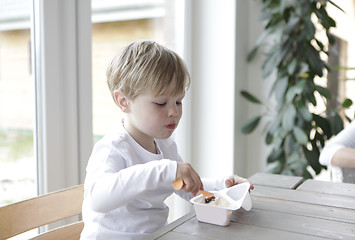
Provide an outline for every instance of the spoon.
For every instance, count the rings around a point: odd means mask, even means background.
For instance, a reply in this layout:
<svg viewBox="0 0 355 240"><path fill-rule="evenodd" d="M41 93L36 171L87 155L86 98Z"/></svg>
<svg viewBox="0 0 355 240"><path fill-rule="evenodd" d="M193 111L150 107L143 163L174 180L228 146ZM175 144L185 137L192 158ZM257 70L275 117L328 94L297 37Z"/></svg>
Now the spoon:
<svg viewBox="0 0 355 240"><path fill-rule="evenodd" d="M177 179L173 182L173 186L175 190L179 190L180 189L185 185L182 179L179 178ZM200 190L197 192L205 196L206 197L211 197L215 195L213 193L201 190Z"/></svg>

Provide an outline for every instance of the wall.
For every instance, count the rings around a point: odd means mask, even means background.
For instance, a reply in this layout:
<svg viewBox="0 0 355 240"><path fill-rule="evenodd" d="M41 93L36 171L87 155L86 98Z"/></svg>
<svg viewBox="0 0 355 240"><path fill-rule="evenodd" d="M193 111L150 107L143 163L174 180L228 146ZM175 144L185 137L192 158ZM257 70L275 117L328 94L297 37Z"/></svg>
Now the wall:
<svg viewBox="0 0 355 240"><path fill-rule="evenodd" d="M260 69L261 64L260 59L250 64L246 64L245 60L249 50L251 50L261 30L260 23L255 19L259 12L259 5L253 1L230 1L223 4L215 0L195 1L191 4L191 30L190 45L191 54L189 59L193 83L191 91L191 140L191 162L201 175L205 177L225 177L233 173L246 177L264 169L265 165L263 160L266 154L266 149L258 132L247 136L240 134L239 128L245 120L257 113L260 109L254 109L241 98L239 92L243 89L252 91L262 98L266 98L265 88L269 88L267 82L262 83Z"/></svg>

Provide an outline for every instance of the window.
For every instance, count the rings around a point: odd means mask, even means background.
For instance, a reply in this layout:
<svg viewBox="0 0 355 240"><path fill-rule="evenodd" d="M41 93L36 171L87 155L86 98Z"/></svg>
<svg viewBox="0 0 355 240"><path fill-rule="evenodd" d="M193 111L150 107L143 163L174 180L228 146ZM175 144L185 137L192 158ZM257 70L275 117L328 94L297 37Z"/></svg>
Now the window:
<svg viewBox="0 0 355 240"><path fill-rule="evenodd" d="M48 192L81 183L83 176L81 172L92 148L91 117L91 75L90 47L91 40L90 1L70 1L64 2L60 0L47 1L43 0L18 0L14 1L0 0L0 204L4 204L30 197ZM31 12L35 13L31 22ZM32 24L37 27L32 29Z"/></svg>
<svg viewBox="0 0 355 240"><path fill-rule="evenodd" d="M0 113L0 205L6 204L32 197L37 194L37 187L36 182L37 176L36 169L37 169L34 149L35 103L35 93L34 80L31 68L31 30L30 23L31 1L27 0L21 1L3 1L0 1Z"/></svg>

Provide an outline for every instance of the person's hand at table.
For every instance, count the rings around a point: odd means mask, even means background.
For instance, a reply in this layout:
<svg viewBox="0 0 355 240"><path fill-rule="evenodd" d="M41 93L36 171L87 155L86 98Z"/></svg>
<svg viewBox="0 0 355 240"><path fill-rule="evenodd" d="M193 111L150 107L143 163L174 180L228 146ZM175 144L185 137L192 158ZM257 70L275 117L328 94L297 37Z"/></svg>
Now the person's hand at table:
<svg viewBox="0 0 355 240"><path fill-rule="evenodd" d="M355 168L355 148L352 148L344 147L342 148L341 148L335 152L332 159L331 160L332 165L335 166L346 168Z"/></svg>
<svg viewBox="0 0 355 240"><path fill-rule="evenodd" d="M245 178L241 177L240 177L236 175L233 175L229 177L225 180L225 184L227 188L234 186L238 184L244 183L245 182L249 182L250 184L249 192L254 189L254 185L250 182L251 181Z"/></svg>
<svg viewBox="0 0 355 240"><path fill-rule="evenodd" d="M199 190L203 190L203 184L200 178L200 177L190 164L186 162L178 162L177 166L176 179L182 179L184 184L183 188L185 192L190 192L195 196Z"/></svg>

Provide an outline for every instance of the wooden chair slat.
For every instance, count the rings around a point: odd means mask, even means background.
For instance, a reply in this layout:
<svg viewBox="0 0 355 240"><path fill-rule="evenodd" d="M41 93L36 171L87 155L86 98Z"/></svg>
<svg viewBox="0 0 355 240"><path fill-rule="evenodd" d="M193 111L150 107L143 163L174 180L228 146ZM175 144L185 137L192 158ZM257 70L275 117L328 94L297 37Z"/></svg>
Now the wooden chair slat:
<svg viewBox="0 0 355 240"><path fill-rule="evenodd" d="M81 210L83 198L83 185L79 185L74 187L54 192L30 199L15 203L6 206L0 207L0 240L5 239L36 228L64 219L81 214Z"/></svg>
<svg viewBox="0 0 355 240"><path fill-rule="evenodd" d="M79 239L82 230L85 224L81 221L55 229L52 230L39 235L33 238L30 239L33 240L60 240L64 239L69 240L75 240Z"/></svg>

